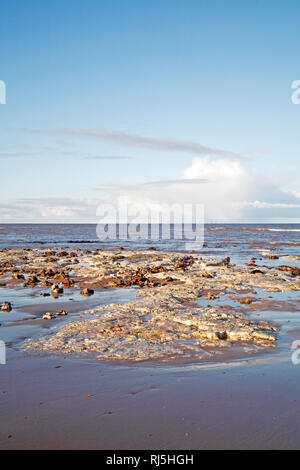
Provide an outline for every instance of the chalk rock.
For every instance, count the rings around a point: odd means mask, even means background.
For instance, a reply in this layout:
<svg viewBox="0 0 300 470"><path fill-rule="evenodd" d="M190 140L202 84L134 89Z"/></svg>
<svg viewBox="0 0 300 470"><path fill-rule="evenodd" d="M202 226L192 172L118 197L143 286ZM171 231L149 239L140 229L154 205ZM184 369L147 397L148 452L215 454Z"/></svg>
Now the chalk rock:
<svg viewBox="0 0 300 470"><path fill-rule="evenodd" d="M56 283L52 288L52 293L55 294L62 294L63 292L63 288L59 287Z"/></svg>
<svg viewBox="0 0 300 470"><path fill-rule="evenodd" d="M54 315L50 312L48 312L44 314L42 318L45 320L50 320L54 319Z"/></svg>
<svg viewBox="0 0 300 470"><path fill-rule="evenodd" d="M63 310L61 310L58 312L54 312L55 317L56 315L59 316L65 316L69 313L68 312L62 309Z"/></svg>

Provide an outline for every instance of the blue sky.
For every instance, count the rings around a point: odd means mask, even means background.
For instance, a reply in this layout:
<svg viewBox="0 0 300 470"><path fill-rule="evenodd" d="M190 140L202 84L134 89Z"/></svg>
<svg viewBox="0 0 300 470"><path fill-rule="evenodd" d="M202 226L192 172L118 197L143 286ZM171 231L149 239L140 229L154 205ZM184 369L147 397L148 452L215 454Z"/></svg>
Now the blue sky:
<svg viewBox="0 0 300 470"><path fill-rule="evenodd" d="M102 200L113 201L126 194L132 202L153 203L196 202L204 205L208 221L300 221L299 127L300 123L300 105L291 104L291 83L300 78L299 47L300 1L248 1L154 0L150 2L130 0L47 0L2 0L0 7L0 78L7 86L6 105L0 105L0 124L1 136L0 159L2 171L0 213L0 222L96 222L96 207Z"/></svg>

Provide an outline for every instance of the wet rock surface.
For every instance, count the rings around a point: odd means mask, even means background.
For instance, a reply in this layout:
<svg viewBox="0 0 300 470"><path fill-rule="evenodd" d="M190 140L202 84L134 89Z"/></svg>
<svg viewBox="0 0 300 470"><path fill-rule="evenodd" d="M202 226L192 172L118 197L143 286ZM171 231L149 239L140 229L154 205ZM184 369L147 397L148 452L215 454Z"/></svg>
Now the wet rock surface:
<svg viewBox="0 0 300 470"><path fill-rule="evenodd" d="M87 288L83 289L80 293L82 294L80 295L86 296L90 296L94 294L94 290L92 289Z"/></svg>
<svg viewBox="0 0 300 470"><path fill-rule="evenodd" d="M6 302L2 302L1 309L2 311L6 312L10 312L12 309L11 304L12 303L8 302L4 301Z"/></svg>
<svg viewBox="0 0 300 470"><path fill-rule="evenodd" d="M96 288L106 288L135 286L137 290L137 299L124 304L111 304L83 311L79 321L71 318L39 337L29 339L24 346L26 350L39 350L68 353L94 353L100 359L135 361L166 360L181 358L193 358L200 361L218 357L221 350L239 347L251 354L275 346L279 327L271 322L250 319L248 313L258 306L261 300L254 289L262 289L266 292L300 291L300 279L293 270L254 264L255 260L245 266L230 265L230 258L205 260L197 253L192 254L151 250L137 252L128 250L77 250L76 257L72 251L55 249L50 251L38 249L8 249L0 251L0 277L11 278L8 282L16 286L23 278L14 275L23 276L31 288L48 286L51 291L64 296L65 283L71 284L89 296ZM50 320L67 313L47 312L45 319ZM236 301L234 306L223 300L224 295ZM214 305L200 305L199 300L204 299ZM79 260L74 264L73 259Z"/></svg>
<svg viewBox="0 0 300 470"><path fill-rule="evenodd" d="M45 320L51 320L55 318L57 316L66 316L68 313L64 310L63 309L57 312L48 312L46 313L41 317Z"/></svg>

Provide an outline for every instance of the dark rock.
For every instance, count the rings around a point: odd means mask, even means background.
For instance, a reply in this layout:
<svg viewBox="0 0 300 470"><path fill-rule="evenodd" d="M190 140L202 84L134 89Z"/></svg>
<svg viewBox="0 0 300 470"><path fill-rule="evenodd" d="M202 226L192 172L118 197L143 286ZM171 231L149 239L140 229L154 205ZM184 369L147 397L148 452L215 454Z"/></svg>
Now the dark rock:
<svg viewBox="0 0 300 470"><path fill-rule="evenodd" d="M62 294L63 292L63 288L59 287L56 283L52 288L52 293L55 294Z"/></svg>
<svg viewBox="0 0 300 470"><path fill-rule="evenodd" d="M12 310L11 303L9 302L4 301L3 303L2 301L1 309L2 311L9 312Z"/></svg>
<svg viewBox="0 0 300 470"><path fill-rule="evenodd" d="M94 290L93 289L85 288L82 290L81 290L80 294L85 296L89 296L94 294Z"/></svg>
<svg viewBox="0 0 300 470"><path fill-rule="evenodd" d="M219 338L217 339L223 340L227 340L228 336L227 332L225 331L221 332L217 332L216 335Z"/></svg>

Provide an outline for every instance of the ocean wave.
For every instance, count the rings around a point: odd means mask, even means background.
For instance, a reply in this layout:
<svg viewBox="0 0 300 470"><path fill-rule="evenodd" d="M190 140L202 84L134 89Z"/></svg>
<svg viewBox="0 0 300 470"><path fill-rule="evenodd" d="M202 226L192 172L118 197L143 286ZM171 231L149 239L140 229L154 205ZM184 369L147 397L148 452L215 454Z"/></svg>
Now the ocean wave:
<svg viewBox="0 0 300 470"><path fill-rule="evenodd" d="M272 231L276 231L291 232L300 232L300 229L287 229L281 228L283 229L279 228L271 228L266 230Z"/></svg>

